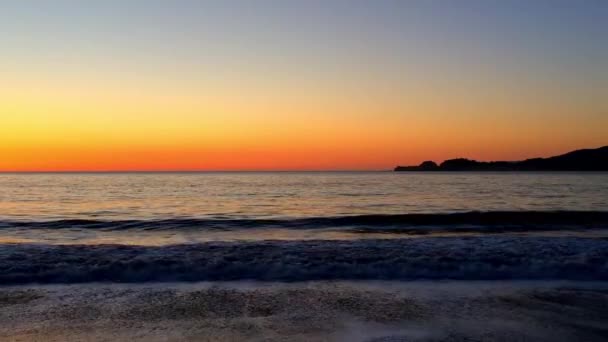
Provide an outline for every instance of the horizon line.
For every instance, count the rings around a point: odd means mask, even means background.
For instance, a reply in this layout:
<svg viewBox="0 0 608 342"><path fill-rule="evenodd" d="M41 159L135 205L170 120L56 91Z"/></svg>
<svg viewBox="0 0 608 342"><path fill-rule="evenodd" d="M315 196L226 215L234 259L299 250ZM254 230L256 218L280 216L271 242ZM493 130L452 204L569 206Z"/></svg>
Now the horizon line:
<svg viewBox="0 0 608 342"><path fill-rule="evenodd" d="M13 170L0 170L0 174L38 174L77 173L155 173L244 173L248 172L252 173L275 172L287 173L292 172L392 172L392 169L321 169L283 170L254 170L245 169L241 170Z"/></svg>

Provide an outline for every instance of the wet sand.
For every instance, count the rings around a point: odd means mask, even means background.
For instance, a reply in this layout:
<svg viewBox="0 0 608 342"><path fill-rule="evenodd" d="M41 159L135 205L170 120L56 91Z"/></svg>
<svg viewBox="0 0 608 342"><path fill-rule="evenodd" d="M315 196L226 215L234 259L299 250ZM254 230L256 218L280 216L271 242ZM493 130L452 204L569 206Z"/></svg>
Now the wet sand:
<svg viewBox="0 0 608 342"><path fill-rule="evenodd" d="M276 283L243 282L221 283L88 284L74 285L40 285L0 287L0 341L371 341L604 341L608 339L608 284L575 282L421 282L332 282Z"/></svg>

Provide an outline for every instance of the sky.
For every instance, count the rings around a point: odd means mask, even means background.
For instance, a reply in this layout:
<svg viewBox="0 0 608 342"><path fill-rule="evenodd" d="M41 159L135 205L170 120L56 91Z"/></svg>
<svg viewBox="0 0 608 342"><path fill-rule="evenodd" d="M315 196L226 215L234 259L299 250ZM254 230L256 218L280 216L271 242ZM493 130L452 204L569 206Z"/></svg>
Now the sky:
<svg viewBox="0 0 608 342"><path fill-rule="evenodd" d="M145 0L67 1L8 0L0 2L0 171L239 170L378 170L430 160L466 157L481 160L511 160L564 153L574 149L608 145L608 6L607 0L461 1L334 0L330 1L233 1Z"/></svg>

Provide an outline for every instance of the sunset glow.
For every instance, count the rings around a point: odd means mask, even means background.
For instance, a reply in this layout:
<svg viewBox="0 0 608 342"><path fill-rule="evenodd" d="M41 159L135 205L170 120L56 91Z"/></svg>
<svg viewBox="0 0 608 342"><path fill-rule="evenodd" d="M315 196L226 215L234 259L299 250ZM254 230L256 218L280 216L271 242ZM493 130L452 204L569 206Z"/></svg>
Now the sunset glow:
<svg viewBox="0 0 608 342"><path fill-rule="evenodd" d="M92 6L73 1L42 2L16 1L1 6L0 35L3 40L0 91L0 171L181 170L368 170L389 169L398 164L416 164L424 160L468 157L482 160L515 159L558 154L579 148L605 146L608 129L608 46L605 42L607 7L603 2L588 1L588 6L570 7L571 2L554 1L486 6L484 1L449 3L379 1L373 2L260 1L254 7L248 2L194 2L105 1Z"/></svg>

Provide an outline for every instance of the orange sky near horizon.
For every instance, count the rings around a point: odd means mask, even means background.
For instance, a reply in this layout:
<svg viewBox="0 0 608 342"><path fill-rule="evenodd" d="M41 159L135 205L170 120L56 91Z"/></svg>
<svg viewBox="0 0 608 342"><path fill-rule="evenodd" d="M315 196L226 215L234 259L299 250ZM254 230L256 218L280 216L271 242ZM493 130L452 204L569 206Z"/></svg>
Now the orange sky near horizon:
<svg viewBox="0 0 608 342"><path fill-rule="evenodd" d="M211 5L185 1L153 5L135 0L127 2L110 1L91 6L60 0L54 6L15 4L7 7L7 20L0 22L0 34L3 38L0 91L0 172L39 171L304 170L388 170L397 165L413 165L425 161L465 157L480 160L513 160L554 155L577 149L608 145L607 46L600 44L607 24L601 18L601 9L537 4L525 9L495 4L495 8L473 0L466 3L474 12L417 2L406 4L382 1L372 4L297 2L250 7L219 3ZM527 13L542 13L544 22L538 26L538 16Z"/></svg>
<svg viewBox="0 0 608 342"><path fill-rule="evenodd" d="M451 158L464 157L486 160L512 160L557 154L584 147L597 147L603 144L605 120L584 122L574 113L585 104L536 99L536 103L516 102L523 95L477 97L476 93L428 93L413 88L407 97L379 92L365 98L355 90L329 88L294 92L286 88L282 92L272 87L233 85L207 87L203 84L166 87L161 84L134 79L130 84L123 78L114 85L97 75L88 78L44 84L38 81L37 88L28 87L28 81L15 75L10 88L2 89L2 93L10 95L0 101L0 112L13 114L1 116L0 171L241 170L378 170L389 169L398 164L417 164L424 160L440 161ZM538 111L551 112L553 119L549 127ZM587 110L592 111L594 106L587 104Z"/></svg>

